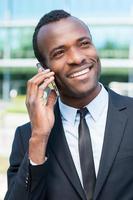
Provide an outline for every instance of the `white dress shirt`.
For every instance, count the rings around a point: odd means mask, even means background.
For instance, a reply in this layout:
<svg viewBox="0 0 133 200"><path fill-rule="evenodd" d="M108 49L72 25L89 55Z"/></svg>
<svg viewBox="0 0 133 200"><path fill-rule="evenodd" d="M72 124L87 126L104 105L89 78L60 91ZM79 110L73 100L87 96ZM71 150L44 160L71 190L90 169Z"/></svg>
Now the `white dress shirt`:
<svg viewBox="0 0 133 200"><path fill-rule="evenodd" d="M105 88L104 88L101 84L102 88L100 92L86 107L87 107L89 112L86 116L86 121L88 125L90 132L92 144L93 154L95 167L96 175L97 177L99 167L102 149L104 137L105 128L107 115L108 105L108 93ZM59 106L61 114L62 121L66 139L76 168L78 174L82 185L83 185L79 156L78 145L78 129L80 118L78 113L77 115L77 109L74 108L69 106L62 103L60 99L59 100Z"/></svg>

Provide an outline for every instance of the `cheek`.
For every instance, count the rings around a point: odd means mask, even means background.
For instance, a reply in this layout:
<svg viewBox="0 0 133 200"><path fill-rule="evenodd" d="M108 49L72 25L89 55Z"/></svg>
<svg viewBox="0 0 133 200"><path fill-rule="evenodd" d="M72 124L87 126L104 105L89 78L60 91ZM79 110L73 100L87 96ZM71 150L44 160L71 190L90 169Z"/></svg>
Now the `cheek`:
<svg viewBox="0 0 133 200"><path fill-rule="evenodd" d="M93 47L94 48L92 48L88 51L88 55L89 57L97 60L99 57L97 50Z"/></svg>
<svg viewBox="0 0 133 200"><path fill-rule="evenodd" d="M61 74L59 73L63 72L65 67L64 68L65 64L65 61L62 59L58 60L50 62L49 61L50 69L54 72L55 72L56 75Z"/></svg>
<svg viewBox="0 0 133 200"><path fill-rule="evenodd" d="M65 81L65 70L63 69L65 69L64 65L60 62L56 63L54 63L51 68L51 69L55 74L55 81L58 87L59 86L63 86Z"/></svg>
<svg viewBox="0 0 133 200"><path fill-rule="evenodd" d="M59 90L60 91L64 91L68 90L69 86L68 87L69 84L68 83L63 76L57 75L55 78L55 82Z"/></svg>

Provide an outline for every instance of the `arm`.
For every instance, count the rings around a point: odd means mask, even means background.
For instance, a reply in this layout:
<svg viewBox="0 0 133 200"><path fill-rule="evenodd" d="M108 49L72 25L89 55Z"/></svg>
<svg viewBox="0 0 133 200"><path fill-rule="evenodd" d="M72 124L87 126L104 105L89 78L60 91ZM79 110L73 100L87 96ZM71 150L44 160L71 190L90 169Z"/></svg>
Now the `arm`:
<svg viewBox="0 0 133 200"><path fill-rule="evenodd" d="M34 199L32 200L39 199L44 199L45 195L45 177L47 174L47 160L45 163L45 156L48 139L52 128L54 124L54 114L53 109L56 98L56 95L54 91L52 91L48 98L46 103L44 102L43 95L45 89L48 85L54 79L52 71L48 73L40 72L32 78L28 83L27 88L27 94L26 103L29 115L31 122L31 137L24 141L22 138L24 138L23 133L26 137L26 129L22 131L19 127L16 132L11 155L10 160L10 166L8 172L8 191L5 200L26 199L24 200ZM37 163L37 166L31 166L29 162L29 157L33 162ZM28 139L27 147L25 151L24 149L25 143Z"/></svg>
<svg viewBox="0 0 133 200"><path fill-rule="evenodd" d="M29 134L27 130L28 129L24 129L20 127L16 129L15 137L13 143L12 150L10 158L10 166L8 170L8 189L7 193L5 197L5 200L15 200L19 199L19 200L23 199L27 200L31 199L35 200L39 199L38 196L39 194L40 198L41 198L45 196L45 181L47 173L47 162L42 165L35 166L35 167L30 165L28 155L27 148L28 150L28 142L25 146L24 143L25 139L24 138L27 133L29 137ZM38 187L39 185L39 189L38 191Z"/></svg>
<svg viewBox="0 0 133 200"><path fill-rule="evenodd" d="M25 199L28 199L28 195L27 190L25 183L25 180L26 174L29 175L29 164L28 155L25 148L25 153L24 151L24 147L22 143L20 128L17 128L14 139L13 143L12 150L10 157L10 166L7 173L8 177L8 191L6 195L5 200L9 199L13 200L14 199L19 199L18 196L20 194L21 194L23 198L23 194L25 194Z"/></svg>
<svg viewBox="0 0 133 200"><path fill-rule="evenodd" d="M56 99L56 95L55 91L51 91L47 99L47 101L43 99L44 92L47 87L54 79L54 72L50 72L50 70L48 69L44 71L40 70L37 75L35 75L32 79L28 81L27 88L27 94L26 103L31 123L32 132L31 137L29 141L29 157L31 160L39 165L43 164L45 161L45 157L46 149L50 133L52 128L53 128L54 122L54 106Z"/></svg>

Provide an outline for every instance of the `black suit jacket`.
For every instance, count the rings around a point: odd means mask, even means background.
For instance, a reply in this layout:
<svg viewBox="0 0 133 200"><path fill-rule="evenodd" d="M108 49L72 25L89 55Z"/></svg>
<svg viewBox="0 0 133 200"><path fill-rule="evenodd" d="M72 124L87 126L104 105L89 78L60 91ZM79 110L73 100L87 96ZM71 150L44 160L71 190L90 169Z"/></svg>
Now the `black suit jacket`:
<svg viewBox="0 0 133 200"><path fill-rule="evenodd" d="M29 123L17 128L13 144L12 151L10 158L10 166L8 170L8 191L4 200L30 200L28 199L37 200L86 200L85 195L75 168L64 133L58 104L55 107L55 123L51 133L47 147L47 153L48 159L43 165L37 166L30 166L28 156L28 142L31 135L31 127ZM103 146L100 164L94 196L94 200L133 200L133 99L128 97L123 97L108 89L109 95L109 105Z"/></svg>

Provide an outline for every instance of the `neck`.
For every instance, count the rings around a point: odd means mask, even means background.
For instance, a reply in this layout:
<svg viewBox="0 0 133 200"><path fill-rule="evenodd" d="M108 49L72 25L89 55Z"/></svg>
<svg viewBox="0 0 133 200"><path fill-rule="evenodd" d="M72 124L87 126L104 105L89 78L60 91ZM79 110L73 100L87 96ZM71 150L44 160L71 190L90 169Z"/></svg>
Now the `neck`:
<svg viewBox="0 0 133 200"><path fill-rule="evenodd" d="M72 107L77 108L82 108L89 104L99 93L101 91L101 87L99 84L96 89L95 87L95 90L88 92L88 94L84 96L80 97L65 96L60 94L61 101L65 104Z"/></svg>

